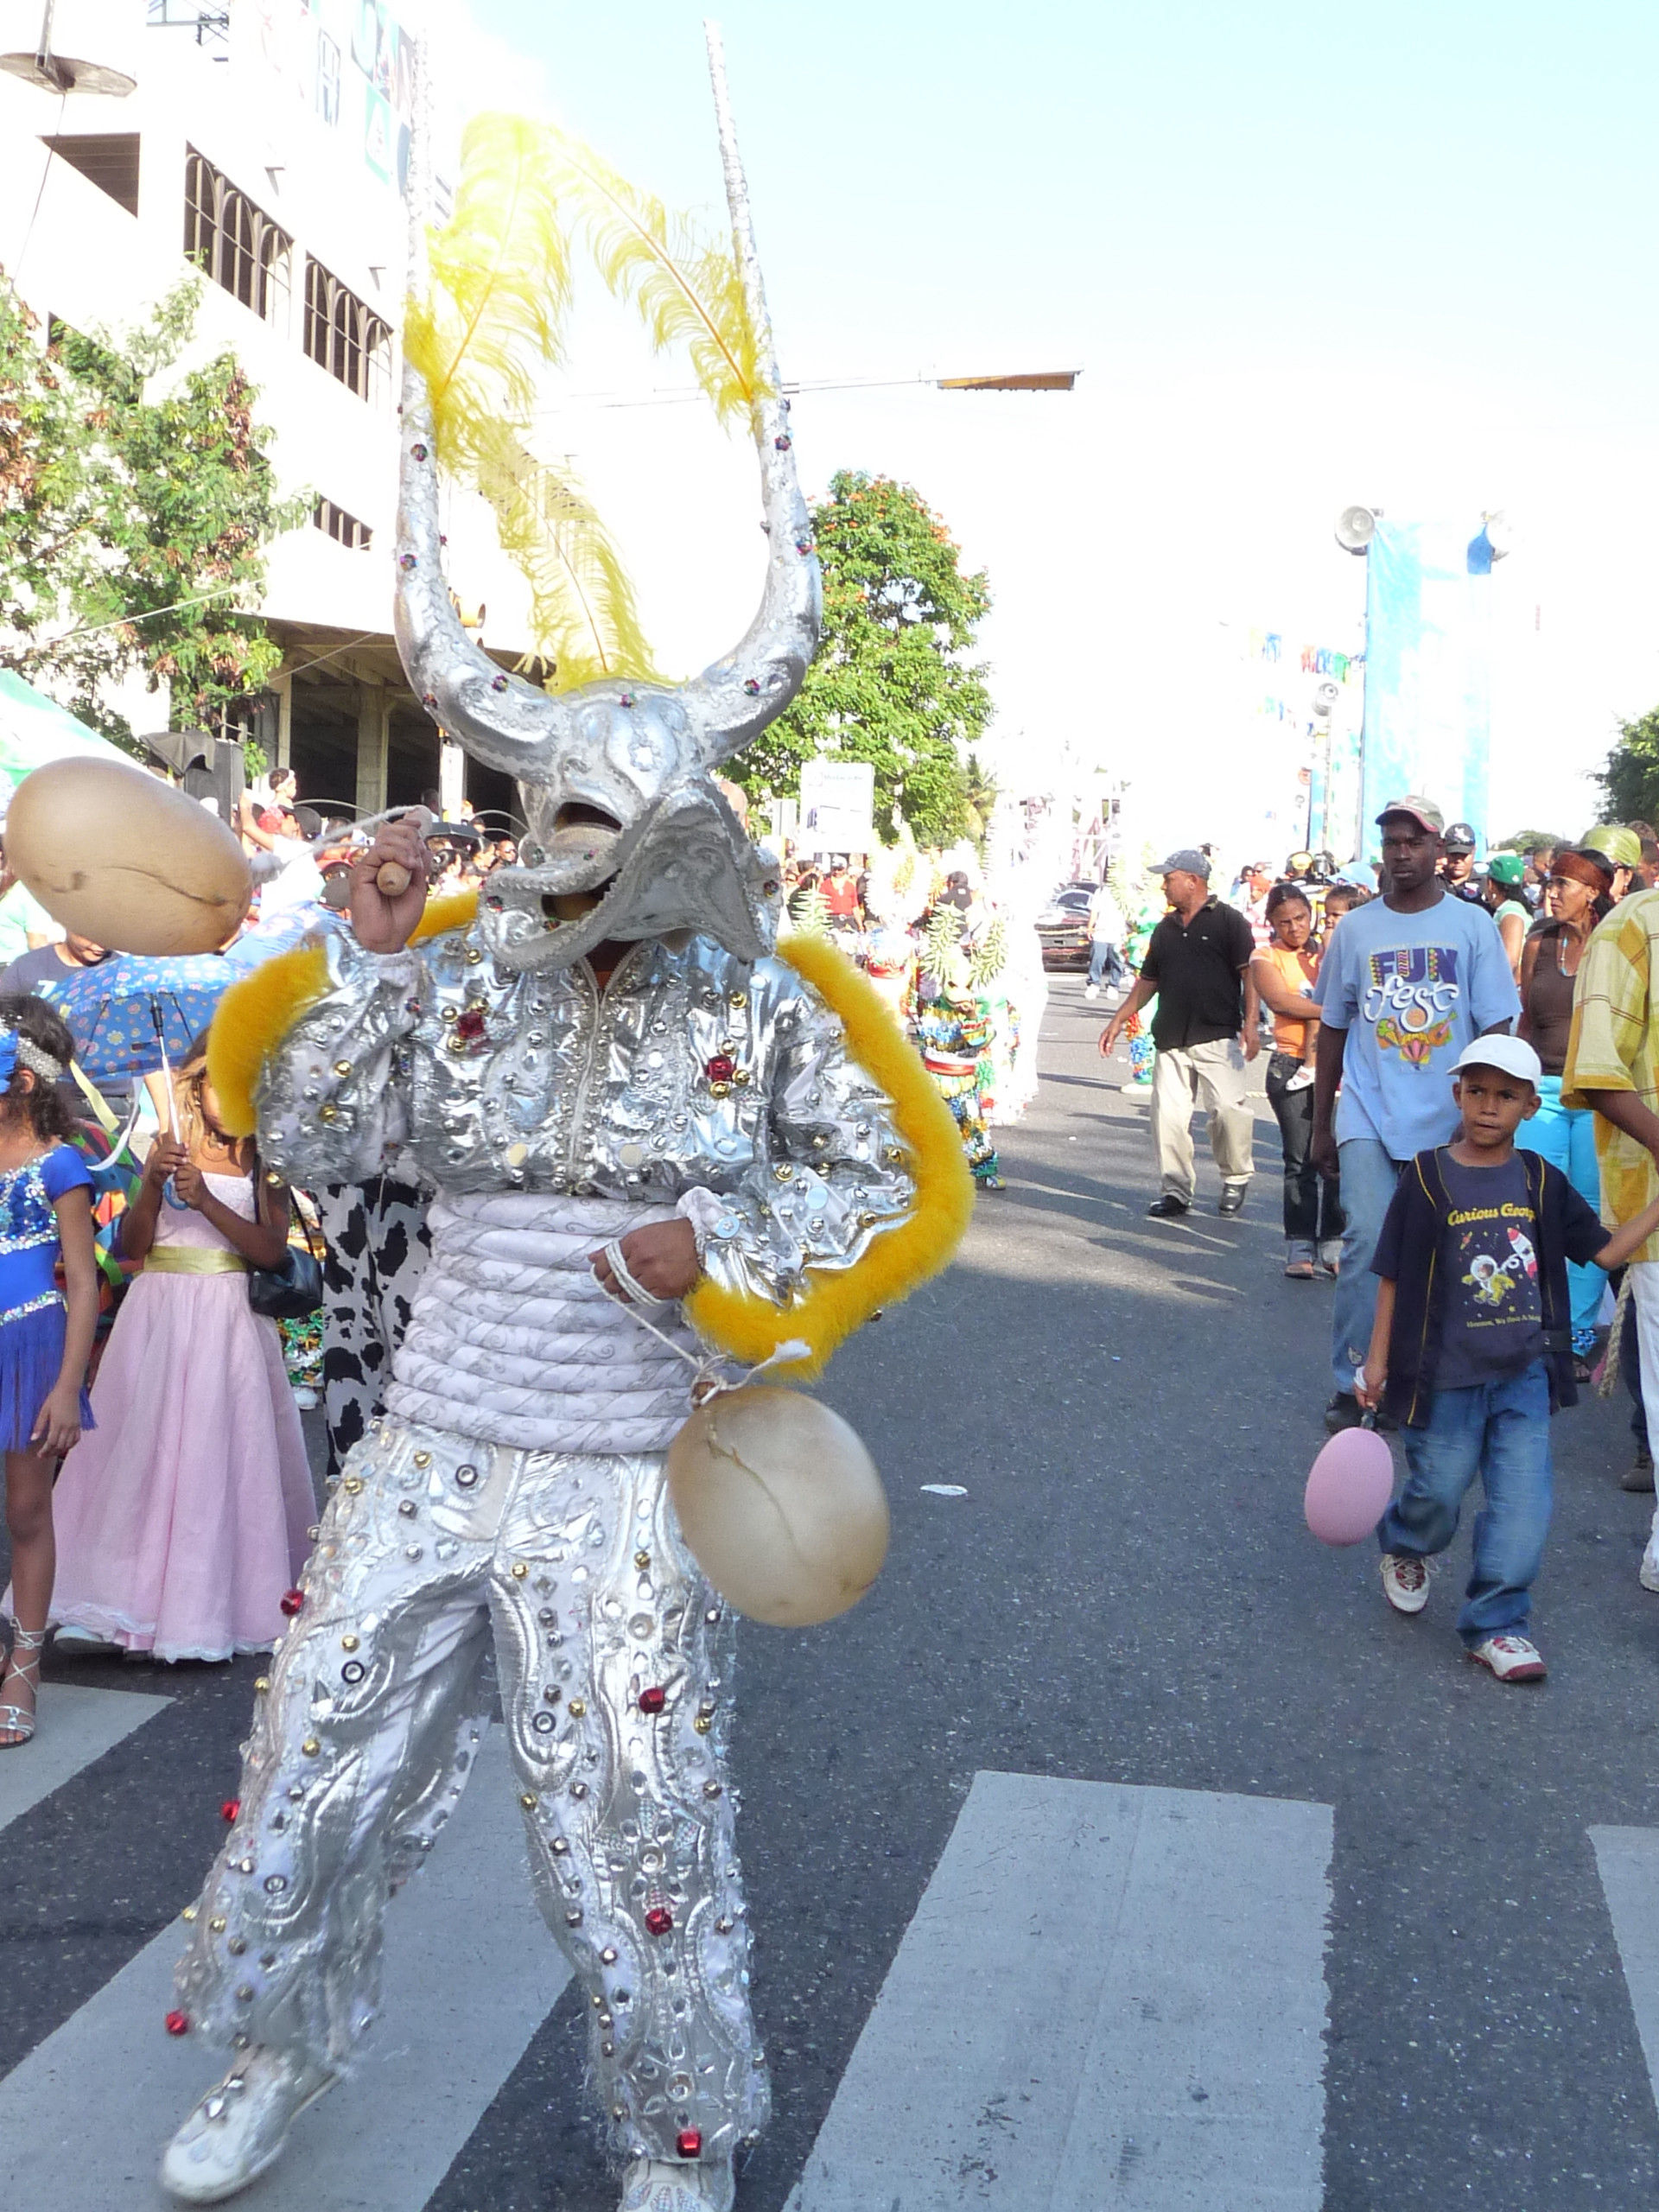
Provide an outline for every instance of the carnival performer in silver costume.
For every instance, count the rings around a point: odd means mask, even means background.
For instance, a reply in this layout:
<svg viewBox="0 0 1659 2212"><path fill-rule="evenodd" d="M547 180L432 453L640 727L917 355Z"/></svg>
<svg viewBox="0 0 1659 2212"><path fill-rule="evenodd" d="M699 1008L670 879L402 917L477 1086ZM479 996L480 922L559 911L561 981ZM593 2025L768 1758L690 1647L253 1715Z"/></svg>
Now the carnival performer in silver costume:
<svg viewBox="0 0 1659 2212"><path fill-rule="evenodd" d="M819 576L780 398L755 404L771 547L761 613L737 651L686 686L599 683L556 698L503 677L458 625L440 567L436 478L425 387L405 377L397 634L414 689L474 756L518 777L530 824L522 867L493 874L479 911L424 911L425 851L410 823L387 824L353 874L353 930L270 963L226 1001L213 1042L221 1110L254 1124L271 1169L309 1185L356 1181L407 1155L435 1188L430 1258L376 1430L348 1458L255 1711L233 1828L195 1906L172 2026L232 2045L231 2072L191 2113L166 2152L162 2183L187 2202L228 2197L276 2161L296 2113L341 2077L376 2010L385 1903L433 1846L463 1786L486 1719L491 1646L540 1905L590 1997L591 2067L630 2212L727 2212L734 2148L766 2120L768 2080L750 2021L749 1942L726 1770L733 1624L683 1546L664 1490L664 1451L688 1413L690 1369L634 1313L696 1357L722 1315L749 1317L738 1351L812 1333L825 1298L865 1311L908 1282L859 1299L854 1280L925 1225L916 1135L826 994L773 950L777 880L715 787L712 772L795 696L818 635ZM743 188L716 69L728 194L757 328L766 330ZM941 1264L961 1224L952 1217L909 1281ZM378 887L388 860L410 874L400 896Z"/></svg>

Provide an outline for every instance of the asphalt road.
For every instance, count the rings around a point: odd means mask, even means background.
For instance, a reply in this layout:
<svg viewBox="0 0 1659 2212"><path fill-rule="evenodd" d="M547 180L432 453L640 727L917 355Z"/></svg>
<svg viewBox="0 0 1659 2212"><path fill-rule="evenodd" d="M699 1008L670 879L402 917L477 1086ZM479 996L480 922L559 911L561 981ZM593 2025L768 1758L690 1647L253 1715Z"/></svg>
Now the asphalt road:
<svg viewBox="0 0 1659 2212"><path fill-rule="evenodd" d="M1306 1535L1299 1507L1327 1386L1328 1288L1281 1278L1275 1127L1261 1104L1255 1181L1242 1219L1219 1220L1214 1166L1204 1160L1199 1211L1173 1226L1143 1218L1155 1185L1144 1107L1093 1052L1101 1009L1055 978L1040 1102L1003 1145L1007 1192L984 1195L959 1264L840 1356L824 1393L858 1424L889 1484L895 1530L886 1575L854 1614L807 1635L745 1630L739 1669L741 1838L759 1944L755 2000L774 2070L776 2118L743 2176L741 2212L782 2212L979 1774L1044 1777L1332 1808L1322 2200L1326 2212L1469 2206L1538 2212L1649 2203L1659 2183L1659 2120L1590 1829L1659 1829L1659 1784L1652 1772L1659 1605L1635 1580L1650 1503L1618 1490L1630 1448L1622 1395L1556 1421L1557 1516L1536 1605L1548 1682L1507 1689L1465 1662L1451 1625L1468 1548L1461 1538L1422 1618L1408 1624L1385 1608L1370 1548L1328 1553ZM0 1832L0 2074L77 2013L177 1912L218 1844L256 1666L166 1669L49 1665L48 1676L174 1702ZM605 2212L616 2202L582 2114L582 2006L566 1988L427 2199L429 2212ZM1052 2199L1053 2211L1141 2202L1127 2151L1097 2190ZM950 2202L1003 2205L993 2165L973 2156ZM442 1999L397 2029L406 2040L453 2031ZM1022 1910L992 1878L975 1908L986 1927ZM1195 1898L1186 1942L1200 1975L1209 1924ZM117 2212L68 2189L52 2212ZM971 1916L962 1923L965 1974L982 1942ZM1227 2189L1167 2202L1234 2206ZM887 2191L899 2212L945 2200Z"/></svg>

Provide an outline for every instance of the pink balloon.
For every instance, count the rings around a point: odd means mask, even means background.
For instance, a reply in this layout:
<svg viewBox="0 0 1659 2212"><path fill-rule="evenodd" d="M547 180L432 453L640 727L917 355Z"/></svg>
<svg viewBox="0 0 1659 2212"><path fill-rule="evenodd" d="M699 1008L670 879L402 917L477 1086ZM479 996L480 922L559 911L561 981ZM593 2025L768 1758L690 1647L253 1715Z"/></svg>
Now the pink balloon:
<svg viewBox="0 0 1659 2212"><path fill-rule="evenodd" d="M1332 1546L1353 1545L1373 1533L1392 1496L1394 1475L1392 1458L1386 1440L1374 1430L1356 1427L1341 1431L1326 1443L1313 1463L1306 1486L1304 1507L1307 1527L1318 1540Z"/></svg>

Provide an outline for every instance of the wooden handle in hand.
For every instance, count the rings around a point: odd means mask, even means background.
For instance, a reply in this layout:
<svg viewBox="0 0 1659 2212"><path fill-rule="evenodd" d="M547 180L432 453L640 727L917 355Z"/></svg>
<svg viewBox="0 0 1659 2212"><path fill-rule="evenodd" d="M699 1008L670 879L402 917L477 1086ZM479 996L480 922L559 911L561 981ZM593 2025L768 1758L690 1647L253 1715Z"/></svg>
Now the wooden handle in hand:
<svg viewBox="0 0 1659 2212"><path fill-rule="evenodd" d="M396 899L407 891L412 880L411 872L403 864L394 861L386 861L377 869L376 884L381 893L389 899Z"/></svg>

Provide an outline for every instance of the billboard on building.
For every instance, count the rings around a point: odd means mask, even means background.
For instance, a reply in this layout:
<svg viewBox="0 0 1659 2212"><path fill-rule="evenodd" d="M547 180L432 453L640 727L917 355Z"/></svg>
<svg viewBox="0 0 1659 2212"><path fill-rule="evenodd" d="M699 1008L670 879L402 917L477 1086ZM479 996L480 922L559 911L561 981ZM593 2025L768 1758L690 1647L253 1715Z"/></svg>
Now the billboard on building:
<svg viewBox="0 0 1659 2212"><path fill-rule="evenodd" d="M414 40L383 0L239 0L232 17L236 60L250 61L274 77L346 150L355 152L376 177L401 191L406 184L414 95Z"/></svg>
<svg viewBox="0 0 1659 2212"><path fill-rule="evenodd" d="M1360 828L1366 857L1378 857L1381 836L1373 817L1389 798L1420 793L1437 802L1446 819L1470 822L1484 846L1489 835L1491 701L1490 641L1492 548L1483 526L1378 519L1367 549L1367 642Z"/></svg>

